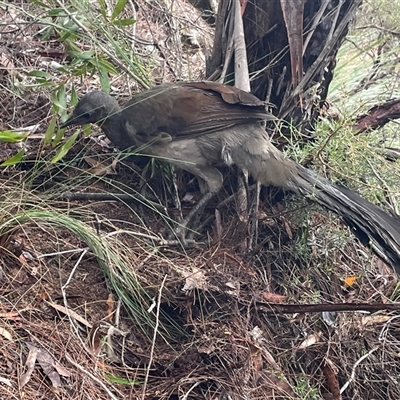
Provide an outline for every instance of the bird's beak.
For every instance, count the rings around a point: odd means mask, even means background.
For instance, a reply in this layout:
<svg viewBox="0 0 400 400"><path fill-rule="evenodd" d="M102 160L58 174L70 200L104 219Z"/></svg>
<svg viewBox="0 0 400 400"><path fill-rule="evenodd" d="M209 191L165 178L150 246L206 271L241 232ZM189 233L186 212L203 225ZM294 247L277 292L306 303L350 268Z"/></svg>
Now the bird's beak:
<svg viewBox="0 0 400 400"><path fill-rule="evenodd" d="M76 117L72 116L70 116L60 127L60 129L62 129L74 124L76 119Z"/></svg>
<svg viewBox="0 0 400 400"><path fill-rule="evenodd" d="M71 115L65 122L60 125L60 129L66 128L68 126L74 125L76 123L77 117L73 115Z"/></svg>

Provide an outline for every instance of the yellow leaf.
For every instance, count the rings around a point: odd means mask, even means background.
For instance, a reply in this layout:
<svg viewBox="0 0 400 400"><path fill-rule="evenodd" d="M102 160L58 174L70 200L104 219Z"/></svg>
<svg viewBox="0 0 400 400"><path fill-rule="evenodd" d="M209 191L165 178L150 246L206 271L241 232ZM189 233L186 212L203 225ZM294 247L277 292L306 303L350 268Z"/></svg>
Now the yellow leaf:
<svg viewBox="0 0 400 400"><path fill-rule="evenodd" d="M345 278L343 283L344 283L345 288L349 288L353 286L353 285L357 280L360 277L356 276L349 276Z"/></svg>

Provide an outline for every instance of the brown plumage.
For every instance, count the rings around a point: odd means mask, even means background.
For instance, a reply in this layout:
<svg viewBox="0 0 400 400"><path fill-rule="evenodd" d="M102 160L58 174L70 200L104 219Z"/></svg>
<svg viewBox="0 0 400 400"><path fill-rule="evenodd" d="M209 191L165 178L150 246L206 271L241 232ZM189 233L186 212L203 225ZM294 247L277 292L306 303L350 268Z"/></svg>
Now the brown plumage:
<svg viewBox="0 0 400 400"><path fill-rule="evenodd" d="M137 94L120 109L114 98L102 92L91 92L83 97L63 126L97 123L112 142L121 149L132 147L141 148L141 153L163 159L194 174L198 178L204 197L185 220L180 229L184 229L191 219L222 186L223 178L218 166L235 164L264 185L272 185L285 188L312 199L324 207L340 215L364 244L368 245L399 273L400 269L400 220L398 216L390 215L348 189L332 183L309 170L284 157L282 153L272 145L263 126L263 121L275 119L270 113L266 112L263 102L251 94L233 87L211 82L191 82L165 84Z"/></svg>

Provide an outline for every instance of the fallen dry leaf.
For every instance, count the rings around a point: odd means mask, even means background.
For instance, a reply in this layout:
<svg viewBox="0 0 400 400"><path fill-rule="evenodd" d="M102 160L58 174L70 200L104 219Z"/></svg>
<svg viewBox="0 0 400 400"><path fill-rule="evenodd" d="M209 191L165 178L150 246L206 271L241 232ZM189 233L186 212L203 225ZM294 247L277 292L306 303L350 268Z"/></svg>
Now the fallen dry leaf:
<svg viewBox="0 0 400 400"><path fill-rule="evenodd" d="M111 324L113 321L113 316L115 309L115 301L112 294L110 293L106 301L107 309L107 318Z"/></svg>
<svg viewBox="0 0 400 400"><path fill-rule="evenodd" d="M96 322L93 326L89 333L90 345L90 346L97 357L100 353L101 349L101 338L102 336L100 330L100 322Z"/></svg>
<svg viewBox="0 0 400 400"><path fill-rule="evenodd" d="M182 271L183 276L186 278L186 282L183 288L181 289L184 291L190 291L194 289L205 289L206 287L206 279L203 271L200 270L196 268L193 268L193 272Z"/></svg>
<svg viewBox="0 0 400 400"><path fill-rule="evenodd" d="M260 377L260 384L262 383L268 386L271 391L270 393L264 393L267 395L263 398L277 398L275 391L285 394L284 398L291 399L298 399L298 398L289 384L284 378L280 377L273 373L269 371L263 370ZM280 395L279 398L283 398Z"/></svg>
<svg viewBox="0 0 400 400"><path fill-rule="evenodd" d="M361 320L362 324L363 327L370 325L381 324L386 322L392 318L391 316L385 315L369 315L361 318L363 319Z"/></svg>
<svg viewBox="0 0 400 400"><path fill-rule="evenodd" d="M266 361L273 369L277 370L281 369L280 368L278 364L275 360L271 353L264 347L262 349L264 358Z"/></svg>
<svg viewBox="0 0 400 400"><path fill-rule="evenodd" d="M253 354L251 358L252 358L253 370L254 374L255 382L259 382L258 381L261 375L260 374L263 368L263 360L261 351L257 351L257 352Z"/></svg>
<svg viewBox="0 0 400 400"><path fill-rule="evenodd" d="M0 313L0 318L14 320L19 320L20 318L18 313L16 312L8 312L4 313Z"/></svg>
<svg viewBox="0 0 400 400"><path fill-rule="evenodd" d="M274 293L268 292L263 292L261 296L262 296L262 299L270 303L273 303L278 304L283 302L286 300L286 296Z"/></svg>
<svg viewBox="0 0 400 400"><path fill-rule="evenodd" d="M0 377L0 383L4 384L10 387L12 387L12 384L10 380L6 378L2 377Z"/></svg>
<svg viewBox="0 0 400 400"><path fill-rule="evenodd" d="M197 351L202 354L206 354L209 355L215 351L216 349L217 348L213 345L208 346L202 345L197 348Z"/></svg>
<svg viewBox="0 0 400 400"><path fill-rule="evenodd" d="M338 369L334 363L330 360L327 358L325 359L325 363L322 367L322 370L327 382L329 388L332 395L332 399L335 400L342 400L342 397L340 393L340 387L337 375L338 373Z"/></svg>
<svg viewBox="0 0 400 400"><path fill-rule="evenodd" d="M57 372L62 376L66 377L70 377L71 375L71 373L63 366L58 362L56 361L54 361L54 365L53 365Z"/></svg>
<svg viewBox="0 0 400 400"><path fill-rule="evenodd" d="M15 76L16 74L16 70L14 65L10 59L5 53L6 52L1 52L0 57L0 64L3 68L0 69L2 71L7 71L11 76ZM4 74L4 72L1 73Z"/></svg>
<svg viewBox="0 0 400 400"><path fill-rule="evenodd" d="M284 226L287 234L290 240L294 239L293 238L293 234L291 229L290 228L288 221L286 219L282 218L283 220Z"/></svg>
<svg viewBox="0 0 400 400"><path fill-rule="evenodd" d="M74 311L66 308L65 307L49 301L45 300L44 300L46 303L58 311L59 311L73 318L84 325L89 328L92 328L92 325L86 320Z"/></svg>
<svg viewBox="0 0 400 400"><path fill-rule="evenodd" d="M353 276L347 276L343 281L344 287L347 289L353 286L355 282L359 279L359 276L351 275Z"/></svg>
<svg viewBox="0 0 400 400"><path fill-rule="evenodd" d="M313 345L317 343L322 335L322 332L318 332L308 336L299 346L298 349L304 349Z"/></svg>
<svg viewBox="0 0 400 400"><path fill-rule="evenodd" d="M21 376L20 381L20 389L22 389L29 381L33 372L38 352L38 348L34 346L29 347L28 345L29 351L29 352L25 365L27 367L27 371Z"/></svg>
<svg viewBox="0 0 400 400"><path fill-rule="evenodd" d="M58 389L61 384L61 380L60 375L68 377L71 375L68 370L55 361L52 355L46 350L40 347L33 343L27 342L26 344L30 351L30 353L34 354L44 373L50 380L54 389ZM34 363L33 356L31 361Z"/></svg>
<svg viewBox="0 0 400 400"><path fill-rule="evenodd" d="M91 157L86 156L88 157L84 157L84 159L90 166L89 172L94 175L99 176L110 175L114 175L116 174L114 161L112 164L108 165L103 164L97 160Z"/></svg>
<svg viewBox="0 0 400 400"><path fill-rule="evenodd" d="M263 331L257 326L255 326L249 333L254 341L255 341L260 343L263 338Z"/></svg>
<svg viewBox="0 0 400 400"><path fill-rule="evenodd" d="M322 318L323 320L328 326L333 327L334 327L336 323L336 319L337 313L335 312L327 311L323 311L322 314Z"/></svg>
<svg viewBox="0 0 400 400"><path fill-rule="evenodd" d="M12 338L11 333L4 328L0 327L0 335L4 337L6 339L10 341L12 340Z"/></svg>
<svg viewBox="0 0 400 400"><path fill-rule="evenodd" d="M238 281L229 281L224 284L229 288L233 290L227 290L226 293L233 296L239 297L240 293L240 282Z"/></svg>

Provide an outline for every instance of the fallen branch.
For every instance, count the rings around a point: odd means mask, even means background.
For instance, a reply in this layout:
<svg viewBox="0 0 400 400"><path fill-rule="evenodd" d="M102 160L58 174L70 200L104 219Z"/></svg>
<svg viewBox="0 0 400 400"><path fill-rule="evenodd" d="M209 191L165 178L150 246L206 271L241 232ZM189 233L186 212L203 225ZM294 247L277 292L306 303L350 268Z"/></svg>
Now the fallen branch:
<svg viewBox="0 0 400 400"><path fill-rule="evenodd" d="M383 126L392 120L400 118L400 99L393 99L387 101L384 103L373 107L368 110L367 113L357 117L357 121L354 127L357 130L361 133L369 129L375 129L379 128Z"/></svg>
<svg viewBox="0 0 400 400"><path fill-rule="evenodd" d="M372 304L364 303L351 303L329 304L301 304L297 305L289 304L274 304L261 302L257 302L260 306L260 310L269 314L281 314L285 313L289 314L300 313L331 312L358 311L365 311L374 312L382 310L400 310L400 303L385 304L383 303Z"/></svg>

